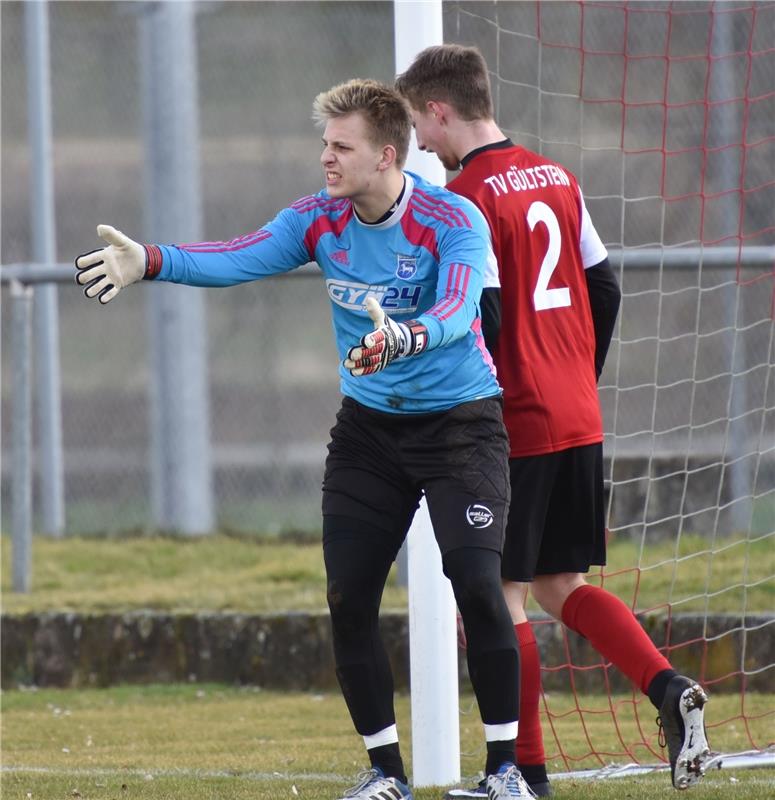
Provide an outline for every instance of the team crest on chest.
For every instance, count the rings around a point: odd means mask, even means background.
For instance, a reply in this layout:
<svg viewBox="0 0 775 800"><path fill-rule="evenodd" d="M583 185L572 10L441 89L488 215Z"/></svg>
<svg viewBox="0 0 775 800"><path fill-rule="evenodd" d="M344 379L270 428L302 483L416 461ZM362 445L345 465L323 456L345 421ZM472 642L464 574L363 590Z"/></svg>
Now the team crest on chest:
<svg viewBox="0 0 775 800"><path fill-rule="evenodd" d="M410 279L415 276L417 269L416 257L397 254L397 263L396 276L401 279Z"/></svg>

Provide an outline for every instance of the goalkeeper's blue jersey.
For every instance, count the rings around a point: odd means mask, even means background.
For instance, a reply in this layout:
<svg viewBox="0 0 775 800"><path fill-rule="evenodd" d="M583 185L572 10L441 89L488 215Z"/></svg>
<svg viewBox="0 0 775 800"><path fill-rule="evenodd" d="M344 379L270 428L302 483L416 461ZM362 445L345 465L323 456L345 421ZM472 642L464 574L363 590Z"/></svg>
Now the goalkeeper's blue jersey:
<svg viewBox="0 0 775 800"><path fill-rule="evenodd" d="M392 413L425 413L443 410L471 400L500 394L492 361L483 341L479 304L486 269L492 270L489 230L485 219L471 202L406 171L406 187L397 209L385 222L367 225L359 220L349 199L333 199L325 190L299 200L283 210L263 228L228 242L210 242L160 247L163 263L157 279L202 287L230 286L288 271L314 260L322 271L331 305L333 326L340 359L375 327L363 306L366 296L376 296L385 312L397 321L418 320L428 329L428 347L419 355L396 360L381 372L355 378L340 364L341 392L368 407ZM300 322L305 310L297 309Z"/></svg>

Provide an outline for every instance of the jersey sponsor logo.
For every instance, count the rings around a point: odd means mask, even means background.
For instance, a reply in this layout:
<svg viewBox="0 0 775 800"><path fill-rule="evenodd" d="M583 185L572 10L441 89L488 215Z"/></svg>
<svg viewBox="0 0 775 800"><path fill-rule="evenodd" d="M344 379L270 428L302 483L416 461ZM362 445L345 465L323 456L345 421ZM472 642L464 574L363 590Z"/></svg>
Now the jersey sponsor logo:
<svg viewBox="0 0 775 800"><path fill-rule="evenodd" d="M397 265L396 276L401 279L411 279L417 272L417 258L413 256L399 255L397 257Z"/></svg>
<svg viewBox="0 0 775 800"><path fill-rule="evenodd" d="M481 529L489 527L494 522L494 516L490 509L481 504L471 504L466 511L466 517L468 524L475 528Z"/></svg>
<svg viewBox="0 0 775 800"><path fill-rule="evenodd" d="M351 310L364 311L363 307L366 297L373 296L379 301L383 309L396 312L407 313L416 311L419 304L422 287L414 285L391 286L370 284L334 279L326 279L326 285L330 299L339 306Z"/></svg>
<svg viewBox="0 0 775 800"><path fill-rule="evenodd" d="M336 262L343 265L349 265L349 260L347 252L344 250L334 251L331 255L331 259Z"/></svg>

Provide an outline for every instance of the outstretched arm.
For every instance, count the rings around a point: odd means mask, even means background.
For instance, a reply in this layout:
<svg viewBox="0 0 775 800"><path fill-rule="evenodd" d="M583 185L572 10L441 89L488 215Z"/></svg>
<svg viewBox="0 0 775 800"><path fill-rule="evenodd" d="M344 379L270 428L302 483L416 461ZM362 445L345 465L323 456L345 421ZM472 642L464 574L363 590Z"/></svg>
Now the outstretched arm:
<svg viewBox="0 0 775 800"><path fill-rule="evenodd" d="M97 234L107 242L107 246L79 256L75 261L77 282L84 287L86 296L99 299L102 304L108 303L125 287L142 279L152 279L202 287L222 287L231 286L290 270L310 260L310 254L304 242L304 231L300 216L294 209L284 210L273 220L261 229L227 242L211 241L180 245L139 244L111 226L98 225Z"/></svg>

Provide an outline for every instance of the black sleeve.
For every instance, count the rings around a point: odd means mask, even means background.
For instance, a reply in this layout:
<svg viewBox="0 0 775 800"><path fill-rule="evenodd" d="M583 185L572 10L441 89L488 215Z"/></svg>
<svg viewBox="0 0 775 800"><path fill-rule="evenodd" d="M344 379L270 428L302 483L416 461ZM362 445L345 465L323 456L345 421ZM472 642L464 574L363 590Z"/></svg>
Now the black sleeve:
<svg viewBox="0 0 775 800"><path fill-rule="evenodd" d="M585 270L586 279L595 334L595 366L597 379L601 375L613 333L621 299L621 292L615 275L607 259Z"/></svg>
<svg viewBox="0 0 775 800"><path fill-rule="evenodd" d="M484 288L482 292L480 303L482 318L482 331L486 347L492 353L497 344L501 323L501 309L500 288Z"/></svg>

